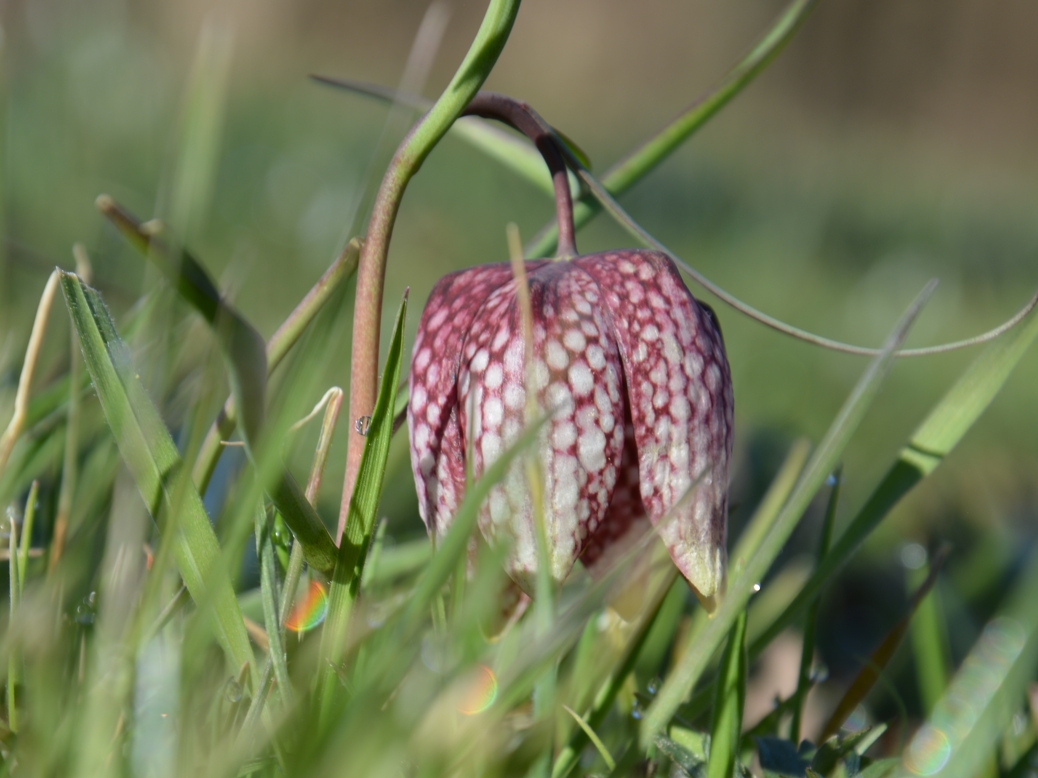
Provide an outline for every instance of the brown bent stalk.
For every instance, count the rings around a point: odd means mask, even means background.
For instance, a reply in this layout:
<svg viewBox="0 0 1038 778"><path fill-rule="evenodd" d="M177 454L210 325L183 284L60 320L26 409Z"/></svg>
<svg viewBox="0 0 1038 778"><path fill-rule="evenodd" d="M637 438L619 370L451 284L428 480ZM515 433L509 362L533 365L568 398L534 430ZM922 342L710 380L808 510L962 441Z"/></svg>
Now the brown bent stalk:
<svg viewBox="0 0 1038 778"><path fill-rule="evenodd" d="M491 0L478 33L464 60L449 85L431 110L421 118L397 149L379 187L360 258L354 318L351 366L349 423L350 429L344 488L336 539L342 537L364 445L364 436L355 431L354 424L373 410L377 390L379 341L386 262L393 226L406 186L428 155L473 98L489 74L506 42L519 9L519 0Z"/></svg>

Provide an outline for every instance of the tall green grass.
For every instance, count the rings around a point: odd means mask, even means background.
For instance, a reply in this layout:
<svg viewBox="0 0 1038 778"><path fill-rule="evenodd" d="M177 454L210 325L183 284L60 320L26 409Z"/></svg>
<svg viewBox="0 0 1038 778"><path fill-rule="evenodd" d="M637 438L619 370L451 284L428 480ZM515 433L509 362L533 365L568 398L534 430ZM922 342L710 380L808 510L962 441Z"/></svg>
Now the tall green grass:
<svg viewBox="0 0 1038 778"><path fill-rule="evenodd" d="M897 615L872 645L860 646L858 678L826 682L819 664L827 592L904 497L933 474L982 416L1038 335L1038 315L1026 308L1017 325L991 341L915 426L901 428L902 450L871 468L880 474L846 524L837 522L837 485L870 476L839 466L859 430L869 426L897 353L934 288L928 283L859 372L838 413L814 421L825 433L782 451L786 464L764 467L769 485L737 510L750 517L732 537L728 592L708 618L651 536L595 582L578 569L551 604L510 619L514 589L499 565L508 549L487 546L474 531L480 505L513 458L530 453L541 419L469 489L447 536L433 548L425 538L392 543L382 519L401 398L409 302L401 301L385 354L369 378L377 389L370 418L337 420L343 391L331 392L305 488L290 467L308 439L297 424L325 391L323 366L347 352L350 280L365 249L352 241L267 342L216 282L194 245L212 196L232 39L210 28L202 42L175 135L175 172L160 195L162 220L142 223L108 197L97 202L153 275L142 298L116 316L87 278L90 264L81 249L76 273L58 269L46 292L24 358L6 357L18 366L10 422L0 442L0 506L4 507L10 607L3 619L0 666L6 669L6 698L0 714L0 772L11 775L569 776L576 775L773 776L1026 775L1038 753L1035 718L1024 699L1038 660L1038 566L1033 548L1003 566L968 645L951 647L946 575L937 556L911 582L913 600L893 604ZM757 76L800 27L816 3L795 0L720 84L598 181L570 140L580 224L601 210L642 242L663 246L612 199L644 177ZM413 164L394 191L396 198L489 72L510 31L518 4L495 1L465 63L412 144ZM335 435L354 438L361 454L340 544L317 509L320 486ZM753 668L792 631L801 635L792 689L759 721L745 722L744 708L759 678ZM474 121L457 134L514 171L530 175L530 150ZM36 366L44 341L63 328L67 313L74 340L46 376ZM798 532L818 553L809 570L783 553ZM833 484L819 542L811 522L827 484ZM555 235L548 226L529 249L549 252ZM906 665L920 696L897 687Z"/></svg>

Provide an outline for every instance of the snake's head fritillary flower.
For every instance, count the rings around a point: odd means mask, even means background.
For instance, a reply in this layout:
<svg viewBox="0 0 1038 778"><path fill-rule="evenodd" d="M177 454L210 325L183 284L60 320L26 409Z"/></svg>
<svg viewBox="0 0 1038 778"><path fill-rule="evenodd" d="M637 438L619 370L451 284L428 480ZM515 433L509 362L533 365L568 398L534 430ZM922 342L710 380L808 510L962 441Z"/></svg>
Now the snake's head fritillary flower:
<svg viewBox="0 0 1038 778"><path fill-rule="evenodd" d="M537 407L550 415L539 444L545 522L552 579L561 584L579 558L593 575L651 526L656 527L674 562L702 600L712 600L725 586L728 470L732 442L733 392L721 331L711 310L693 299L668 256L658 252L631 250L525 263L533 322L530 375L525 372L526 342L516 283L509 263L485 265L449 274L436 284L422 315L410 365L408 418L411 456L421 515L430 533L442 538L465 494L466 451L471 450L476 478L520 436L526 421L527 387L536 392ZM507 572L526 593L533 593L537 566L533 507L524 464L517 459L480 509L479 528L489 542L506 535L512 543Z"/></svg>

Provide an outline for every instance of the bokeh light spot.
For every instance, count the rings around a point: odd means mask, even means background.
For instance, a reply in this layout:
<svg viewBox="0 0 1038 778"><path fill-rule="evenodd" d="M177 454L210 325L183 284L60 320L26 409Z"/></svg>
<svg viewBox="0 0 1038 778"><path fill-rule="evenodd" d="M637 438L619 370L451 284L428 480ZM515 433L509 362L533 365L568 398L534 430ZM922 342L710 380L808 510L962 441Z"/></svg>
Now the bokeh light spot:
<svg viewBox="0 0 1038 778"><path fill-rule="evenodd" d="M942 768L947 762L951 753L951 744L946 735L940 730L927 724L917 732L904 756L904 764L912 772L918 775L932 775Z"/></svg>
<svg viewBox="0 0 1038 778"><path fill-rule="evenodd" d="M475 715L488 709L496 699L498 688L497 680L492 670L485 666L479 665L472 681L458 710L463 715Z"/></svg>
<svg viewBox="0 0 1038 778"><path fill-rule="evenodd" d="M286 621L286 627L297 632L304 632L322 623L325 617L327 609L327 594L325 586L317 581L311 581L305 595L298 599Z"/></svg>

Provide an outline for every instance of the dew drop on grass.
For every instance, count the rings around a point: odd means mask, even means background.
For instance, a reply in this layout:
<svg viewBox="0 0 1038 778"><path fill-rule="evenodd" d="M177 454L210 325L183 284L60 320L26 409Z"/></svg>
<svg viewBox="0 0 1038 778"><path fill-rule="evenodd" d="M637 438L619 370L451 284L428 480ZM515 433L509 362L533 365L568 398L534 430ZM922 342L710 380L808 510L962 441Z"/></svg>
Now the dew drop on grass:
<svg viewBox="0 0 1038 778"><path fill-rule="evenodd" d="M240 701L242 697L242 686L232 677L225 685L224 693L227 700L232 703L236 703Z"/></svg>
<svg viewBox="0 0 1038 778"><path fill-rule="evenodd" d="M75 610L74 617L77 624L84 626L89 626L93 625L96 617L96 592L91 592L78 603Z"/></svg>
<svg viewBox="0 0 1038 778"><path fill-rule="evenodd" d="M656 676L652 679L651 679L647 685L647 689L648 693L654 695L657 693L661 680L659 676Z"/></svg>
<svg viewBox="0 0 1038 778"><path fill-rule="evenodd" d="M631 713L631 717L636 720L641 720L643 716L643 712L642 707L637 697L632 704Z"/></svg>
<svg viewBox="0 0 1038 778"><path fill-rule="evenodd" d="M761 589L761 584L759 583L755 583L752 588L753 588L753 592L759 592Z"/></svg>

